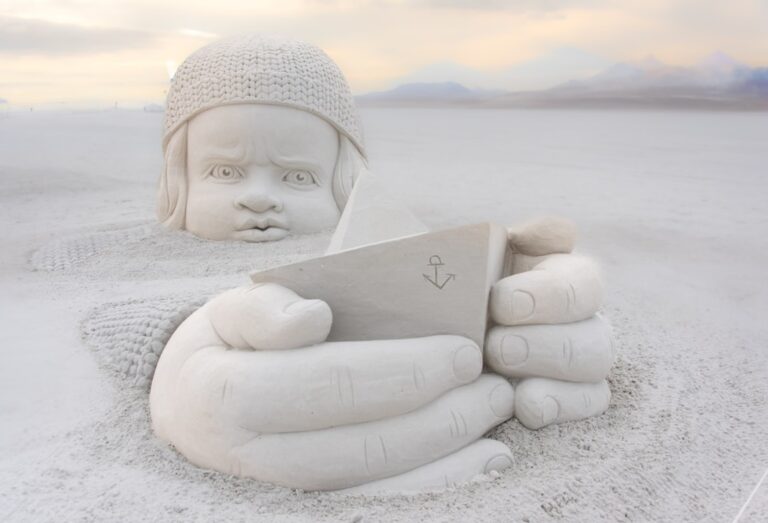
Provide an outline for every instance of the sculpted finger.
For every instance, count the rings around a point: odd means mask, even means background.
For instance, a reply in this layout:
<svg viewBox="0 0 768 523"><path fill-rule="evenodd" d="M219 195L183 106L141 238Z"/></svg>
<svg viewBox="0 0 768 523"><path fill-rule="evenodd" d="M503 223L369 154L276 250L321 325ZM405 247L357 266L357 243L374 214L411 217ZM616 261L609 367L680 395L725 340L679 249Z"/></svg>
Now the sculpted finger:
<svg viewBox="0 0 768 523"><path fill-rule="evenodd" d="M223 405L229 377L233 372L222 365L205 368L208 363L220 361L209 355L229 352L254 355L254 351L248 349L283 349L321 343L328 335L332 318L328 305L319 300L305 300L286 288L271 283L239 288L221 294L193 313L173 334L162 353L156 368L150 393L150 406L153 428L159 437L177 443L178 427L194 427L204 425L206 420L199 418L216 416ZM208 401L213 389L219 394L220 402ZM249 381L240 368L240 378L245 382ZM256 404L260 399L250 397L251 404ZM180 391L180 382L187 389ZM231 346L243 350L230 350ZM204 402L196 406L194 401Z"/></svg>
<svg viewBox="0 0 768 523"><path fill-rule="evenodd" d="M482 439L447 456L403 474L367 483L338 492L346 494L406 493L422 492L432 490L439 490L467 483L478 475L499 472L513 465L513 458L510 449L499 441L488 439Z"/></svg>
<svg viewBox="0 0 768 523"><path fill-rule="evenodd" d="M615 358L614 342L610 325L599 316L595 316L589 319L573 323L550 325L530 325L507 327L495 327L490 330L485 346L485 362L494 371L505 376L515 378L523 378L536 376L578 382L596 382L606 377Z"/></svg>
<svg viewBox="0 0 768 523"><path fill-rule="evenodd" d="M538 256L559 253L570 253L573 249L576 237L576 227L571 221L557 217L544 217L515 228L510 228L508 232L509 243L514 252L530 256Z"/></svg>
<svg viewBox="0 0 768 523"><path fill-rule="evenodd" d="M217 468L226 465L229 472L306 490L336 490L404 473L448 455L479 439L486 431L509 418L513 412L513 388L504 378L485 374L473 383L452 390L426 406L401 416L354 425L341 426L323 430L280 434L261 434L228 452L226 462L218 462Z"/></svg>
<svg viewBox="0 0 768 523"><path fill-rule="evenodd" d="M491 291L490 310L493 320L500 324L507 325L570 323L591 317L599 309L602 299L602 284L596 264L591 260L581 256L564 254L550 256L532 270L504 278L495 284Z"/></svg>
<svg viewBox="0 0 768 523"><path fill-rule="evenodd" d="M538 265L553 255L531 256L515 253L512 258L512 262L510 274L517 274L532 270Z"/></svg>
<svg viewBox="0 0 768 523"><path fill-rule="evenodd" d="M433 336L412 339L323 343L312 347L280 351L252 351L230 350L214 347L202 350L190 358L180 375L176 390L184 404L179 406L180 414L187 407L191 412L203 412L217 420L220 427L235 426L255 432L287 432L313 430L374 420L410 412L435 399L449 390L477 379L483 367L482 352L473 341L459 336Z"/></svg>
<svg viewBox="0 0 768 523"><path fill-rule="evenodd" d="M574 383L541 378L532 378L521 381L517 386L515 392L515 415L520 422L529 429L538 429L551 424L578 420L601 414L606 411L609 405L611 394L606 380L596 383Z"/></svg>
<svg viewBox="0 0 768 523"><path fill-rule="evenodd" d="M240 349L252 349L269 350L302 347L322 342L327 338L332 322L332 314L328 305L320 299L304 299L291 290L273 283L261 283L230 290L216 297L204 306L215 330L221 337L226 345Z"/></svg>
<svg viewBox="0 0 768 523"><path fill-rule="evenodd" d="M220 337L213 328L204 307L197 310L184 321L175 331L163 349L155 370L150 391L150 404L153 428L159 437L168 440L176 411L174 391L180 370L191 356L207 347L219 345L223 342Z"/></svg>

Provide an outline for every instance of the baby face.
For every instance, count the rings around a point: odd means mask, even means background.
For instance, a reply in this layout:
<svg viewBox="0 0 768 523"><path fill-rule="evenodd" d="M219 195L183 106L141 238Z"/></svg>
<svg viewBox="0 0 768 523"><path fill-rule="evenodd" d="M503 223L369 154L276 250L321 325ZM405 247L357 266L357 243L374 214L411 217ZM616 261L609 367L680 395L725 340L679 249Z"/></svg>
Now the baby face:
<svg viewBox="0 0 768 523"><path fill-rule="evenodd" d="M332 192L332 182L339 146L339 136L335 128L319 117L298 109L274 105L242 104L216 107L205 111L194 117L188 124L187 167L188 187L185 228L197 236L209 239L255 241L278 240L292 233L315 232L336 226L340 214Z"/></svg>

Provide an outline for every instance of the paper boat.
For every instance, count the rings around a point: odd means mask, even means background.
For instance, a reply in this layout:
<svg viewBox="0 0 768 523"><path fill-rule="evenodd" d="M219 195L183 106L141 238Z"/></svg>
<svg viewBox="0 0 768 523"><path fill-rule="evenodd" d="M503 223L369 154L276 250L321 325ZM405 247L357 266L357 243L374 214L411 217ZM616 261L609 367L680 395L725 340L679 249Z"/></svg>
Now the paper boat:
<svg viewBox="0 0 768 523"><path fill-rule="evenodd" d="M506 228L492 223L483 223L373 243L313 259L252 274L253 282L274 282L289 288L305 298L318 298L328 302L333 313L333 324L328 340L335 341L390 339L445 334L463 335L483 346L487 321L488 299L491 286L503 276L509 259Z"/></svg>

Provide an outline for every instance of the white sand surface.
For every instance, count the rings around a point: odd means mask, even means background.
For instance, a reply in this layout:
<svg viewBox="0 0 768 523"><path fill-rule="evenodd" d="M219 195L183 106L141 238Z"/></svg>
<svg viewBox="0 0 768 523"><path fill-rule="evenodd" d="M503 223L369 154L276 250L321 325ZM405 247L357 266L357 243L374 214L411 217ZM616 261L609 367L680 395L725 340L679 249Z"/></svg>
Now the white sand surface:
<svg viewBox="0 0 768 523"><path fill-rule="evenodd" d="M305 256L323 248L324 234L265 245L214 244L162 231L153 224L154 187L161 164L159 145L161 115L130 111L12 114L0 119L0 285L0 521L602 521L732 521L755 491L740 521L768 520L768 483L753 491L768 466L768 144L768 117L763 113L695 113L365 109L363 115L373 167L431 227L442 227L489 220L511 224L537 215L557 213L575 220L581 231L580 249L601 259L608 284L605 308L617 331L619 357L610 379L614 395L609 412L597 418L529 432L513 419L490 434L511 446L517 463L500 476L438 493L370 498L299 492L197 469L152 436L148 425L147 392L110 365L111 352L83 330L97 319L127 340L138 330L162 329L162 316L177 305L244 282L248 270Z"/></svg>

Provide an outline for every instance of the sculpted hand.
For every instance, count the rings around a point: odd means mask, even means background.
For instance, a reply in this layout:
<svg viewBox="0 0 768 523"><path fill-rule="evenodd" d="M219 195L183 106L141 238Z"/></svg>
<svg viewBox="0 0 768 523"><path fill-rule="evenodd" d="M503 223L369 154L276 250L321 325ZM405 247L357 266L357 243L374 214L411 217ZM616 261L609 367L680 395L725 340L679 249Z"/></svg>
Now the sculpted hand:
<svg viewBox="0 0 768 523"><path fill-rule="evenodd" d="M190 316L169 339L158 364L149 398L155 434L174 445L187 459L200 466L295 488L322 490L347 488L416 490L466 481L476 474L502 469L511 464L508 447L496 441L480 439L487 430L511 417L514 403L512 386L502 377L482 374L482 352L471 340L456 335L382 341L324 342L331 328L332 313L325 301L305 299L276 284L260 284L231 290L213 299Z"/></svg>
<svg viewBox="0 0 768 523"><path fill-rule="evenodd" d="M514 253L513 275L499 281L491 290L490 315L498 325L490 329L485 345L485 359L487 366L501 375L519 379L515 392L515 415L522 424L531 429L538 429L550 424L581 419L602 413L609 407L610 391L605 379L614 360L615 354L610 326L596 313L601 305L602 285L596 265L590 259L571 253L576 232L571 224L557 219L546 219L510 233L510 244Z"/></svg>

